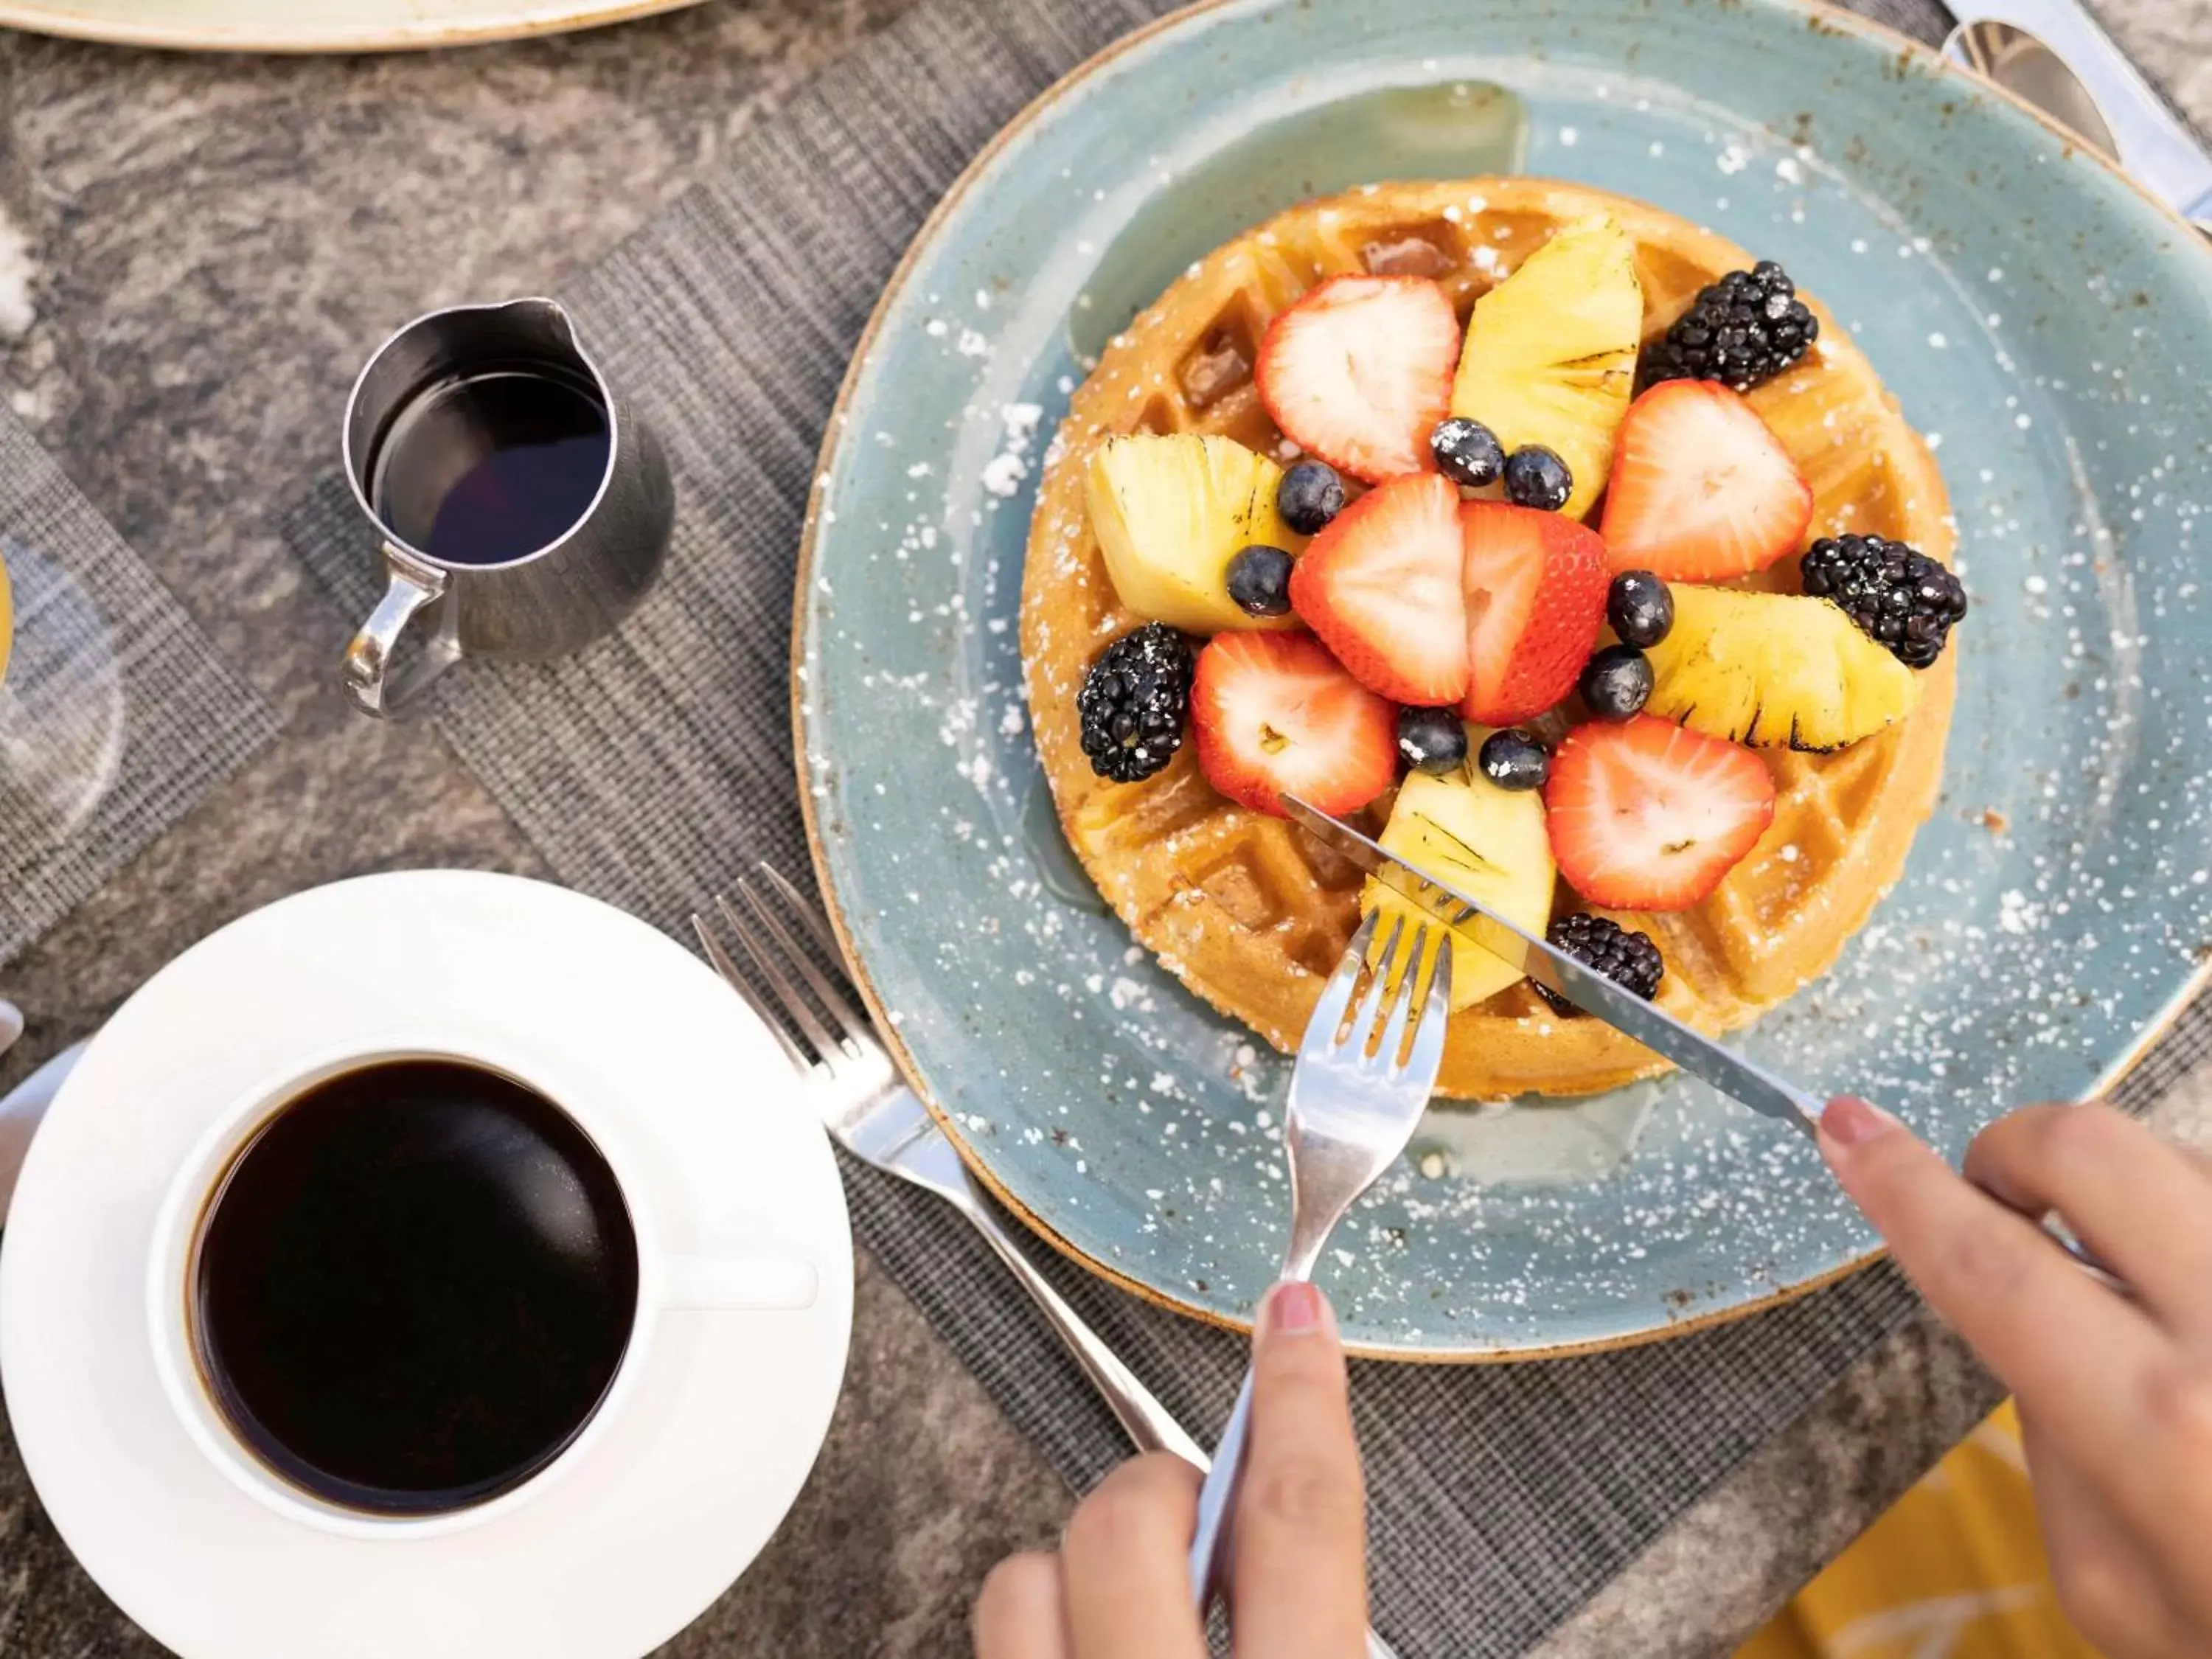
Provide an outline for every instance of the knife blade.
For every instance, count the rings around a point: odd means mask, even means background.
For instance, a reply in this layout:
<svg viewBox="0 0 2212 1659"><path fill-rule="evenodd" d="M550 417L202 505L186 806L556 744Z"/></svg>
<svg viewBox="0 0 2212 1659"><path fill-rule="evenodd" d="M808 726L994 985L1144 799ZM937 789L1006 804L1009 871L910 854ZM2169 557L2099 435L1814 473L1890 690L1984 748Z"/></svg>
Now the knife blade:
<svg viewBox="0 0 2212 1659"><path fill-rule="evenodd" d="M1656 1004L1645 1000L1511 921L1458 887L1392 853L1356 827L1287 794L1283 804L1291 818L1331 849L1366 870L1461 935L1524 972L1532 981L1552 991L1755 1111L1785 1122L1814 1140L1824 1102L1683 1024Z"/></svg>
<svg viewBox="0 0 2212 1659"><path fill-rule="evenodd" d="M1330 849L1370 872L1460 934L1523 971L1531 981L1554 992L1754 1111L1789 1124L1815 1143L1824 1102L1690 1027L1503 916L1463 890L1393 853L1350 823L1285 793L1282 802L1289 817ZM2058 1224L2057 1217L2022 1212L2092 1276L2122 1295L2133 1295L2129 1283Z"/></svg>

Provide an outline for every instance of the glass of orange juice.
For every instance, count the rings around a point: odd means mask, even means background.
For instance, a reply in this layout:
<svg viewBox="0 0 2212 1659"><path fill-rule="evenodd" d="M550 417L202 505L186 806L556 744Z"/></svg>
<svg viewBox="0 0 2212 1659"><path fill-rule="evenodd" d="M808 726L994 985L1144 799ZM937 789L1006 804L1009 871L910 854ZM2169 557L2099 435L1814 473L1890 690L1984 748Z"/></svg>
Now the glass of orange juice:
<svg viewBox="0 0 2212 1659"><path fill-rule="evenodd" d="M0 556L0 680L4 680L12 637L11 592L4 556Z"/></svg>

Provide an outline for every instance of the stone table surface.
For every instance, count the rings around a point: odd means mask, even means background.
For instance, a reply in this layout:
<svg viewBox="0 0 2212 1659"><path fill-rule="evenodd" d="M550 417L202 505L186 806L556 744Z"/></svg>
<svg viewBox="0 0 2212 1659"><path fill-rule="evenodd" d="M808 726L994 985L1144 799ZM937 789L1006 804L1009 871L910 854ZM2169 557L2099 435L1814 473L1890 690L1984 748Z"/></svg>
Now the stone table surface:
<svg viewBox="0 0 2212 1659"><path fill-rule="evenodd" d="M0 392L285 719L279 739L0 977L31 1021L25 1043L0 1064L0 1087L96 1024L159 965L220 923L303 886L374 869L456 864L544 874L520 833L427 726L372 725L342 708L331 673L347 629L274 535L267 509L331 460L337 415L356 365L393 323L438 304L557 286L678 192L800 76L901 10L903 0L719 0L698 9L582 35L422 56L308 59L165 56L0 33ZM795 1511L747 1576L665 1651L690 1659L963 1653L967 1599L998 1555L1053 1540L1072 1498L885 1277L862 1261L849 1380L822 1461ZM1993 1385L1948 1334L1929 1320L1904 1329L1681 1522L1545 1645L1547 1656L1724 1653L1965 1431L1995 1400ZM0 1430L0 1656L115 1656L158 1653L71 1560L36 1504L12 1444ZM2112 0L2114 28L2201 122L2212 123L2212 0ZM2194 1079L2168 1104L2178 1127L2212 1121L2212 1079Z"/></svg>

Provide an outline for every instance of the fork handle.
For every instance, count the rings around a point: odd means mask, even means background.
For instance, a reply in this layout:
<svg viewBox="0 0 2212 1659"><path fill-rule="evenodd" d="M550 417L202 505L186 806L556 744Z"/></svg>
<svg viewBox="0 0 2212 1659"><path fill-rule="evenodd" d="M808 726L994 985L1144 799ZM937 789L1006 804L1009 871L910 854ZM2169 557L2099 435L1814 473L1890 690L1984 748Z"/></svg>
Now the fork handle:
<svg viewBox="0 0 2212 1659"><path fill-rule="evenodd" d="M1212 1468L1206 1452L1040 1273L981 1195L963 1167L975 1203L959 1206L1034 1301L1139 1451L1169 1451L1205 1473ZM1222 1443L1224 1455L1234 1455L1241 1469L1243 1437L1249 1413L1251 1383L1249 1372ZM1366 1659L1398 1659L1396 1653L1371 1627L1366 1633ZM1206 1536L1208 1522L1201 1508L1199 1535Z"/></svg>
<svg viewBox="0 0 2212 1659"><path fill-rule="evenodd" d="M1203 1620L1217 1595L1226 1589L1232 1542L1233 1518L1243 1482L1254 1393L1254 1372L1248 1367L1231 1413L1218 1442L1215 1461L1200 1490L1196 1528L1188 1558L1190 1579L1196 1606Z"/></svg>
<svg viewBox="0 0 2212 1659"><path fill-rule="evenodd" d="M1141 1451L1169 1451L1204 1472L1210 1466L1206 1453L1102 1339L1061 1297L1030 1261L967 1176L973 1203L961 1208L1036 1304L1134 1445Z"/></svg>

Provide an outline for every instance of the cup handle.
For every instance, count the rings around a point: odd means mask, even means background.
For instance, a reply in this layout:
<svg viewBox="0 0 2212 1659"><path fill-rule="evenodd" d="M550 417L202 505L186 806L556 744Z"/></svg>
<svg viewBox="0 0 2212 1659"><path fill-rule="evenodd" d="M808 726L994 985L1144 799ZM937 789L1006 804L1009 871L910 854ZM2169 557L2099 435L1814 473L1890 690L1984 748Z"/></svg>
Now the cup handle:
<svg viewBox="0 0 2212 1659"><path fill-rule="evenodd" d="M665 1309L708 1310L796 1310L813 1306L820 1288L817 1271L811 1262L796 1257L765 1255L749 1257L672 1256L664 1261L665 1287L659 1303Z"/></svg>
<svg viewBox="0 0 2212 1659"><path fill-rule="evenodd" d="M447 574L387 544L383 550L388 572L387 588L374 611L346 647L342 678L348 694L358 709L379 719L402 711L460 656L458 641L441 630L422 643L416 660L395 675L392 663L404 631L420 611L445 597L450 581Z"/></svg>

